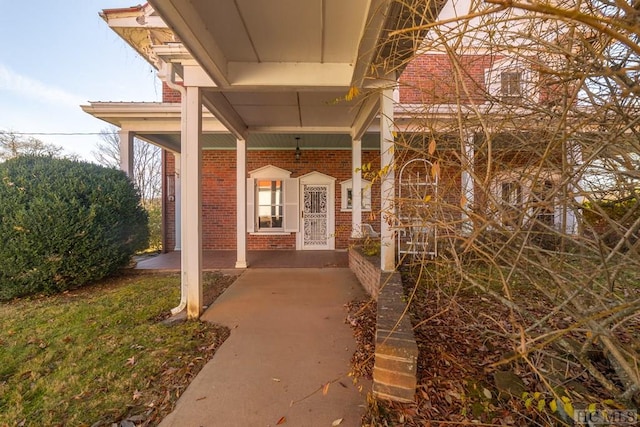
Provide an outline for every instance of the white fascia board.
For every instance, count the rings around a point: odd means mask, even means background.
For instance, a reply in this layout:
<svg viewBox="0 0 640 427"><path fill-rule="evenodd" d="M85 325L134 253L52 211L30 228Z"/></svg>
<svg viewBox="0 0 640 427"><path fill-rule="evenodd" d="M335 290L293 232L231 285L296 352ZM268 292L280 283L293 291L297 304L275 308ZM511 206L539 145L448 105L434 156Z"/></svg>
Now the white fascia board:
<svg viewBox="0 0 640 427"><path fill-rule="evenodd" d="M261 63L247 62L228 62L230 85L237 87L283 87L298 88L309 87L348 88L352 77L354 68L352 64L344 63L287 63L265 62Z"/></svg>
<svg viewBox="0 0 640 427"><path fill-rule="evenodd" d="M218 86L215 83L210 77L203 69L203 68L196 64L188 64L184 63L183 66L183 77L185 86L195 86L209 88L214 88Z"/></svg>
<svg viewBox="0 0 640 427"><path fill-rule="evenodd" d="M369 71L370 65L375 58L374 57L377 53L377 48L380 38L383 33L386 20L392 5L394 1L388 0L371 0L369 6L368 15L363 25L363 29L358 48L356 65L350 85L354 87L362 87L365 79Z"/></svg>
<svg viewBox="0 0 640 427"><path fill-rule="evenodd" d="M366 95L367 98L359 110L351 128L350 133L353 140L360 140L364 134L368 129L378 114L380 108L379 97L376 92Z"/></svg>
<svg viewBox="0 0 640 427"><path fill-rule="evenodd" d="M148 29L155 28L168 28L167 24L158 16L149 16L145 18L144 24L140 24L137 19L137 17L107 17L107 21L108 25L112 28L144 28Z"/></svg>
<svg viewBox="0 0 640 427"><path fill-rule="evenodd" d="M189 46L189 50L218 86L224 87L229 85L227 74L227 60L220 46L216 43L192 4L187 0L150 0L149 2L159 14L164 17L167 23L174 31L185 46Z"/></svg>
<svg viewBox="0 0 640 427"><path fill-rule="evenodd" d="M180 132L181 110L180 104L174 103L91 103L93 104L80 106L85 112L117 126L131 129L136 131L159 132ZM215 116L203 108L202 121L203 131L211 133L228 133L227 129Z"/></svg>
<svg viewBox="0 0 640 427"><path fill-rule="evenodd" d="M317 126L311 127L307 126L303 127L297 126L252 126L247 129L251 133L265 133L288 134L307 134L311 133L324 134L349 134L352 128L341 126L326 126L328 127Z"/></svg>
<svg viewBox="0 0 640 427"><path fill-rule="evenodd" d="M233 107L222 93L216 92L203 92L203 105L208 110L233 134L238 138L246 140L248 135L248 127L242 118Z"/></svg>
<svg viewBox="0 0 640 427"><path fill-rule="evenodd" d="M152 48L155 54L166 62L175 62L186 63L193 60L193 57L189 51L185 48L183 44L177 43L170 43L166 44L158 45L153 45Z"/></svg>

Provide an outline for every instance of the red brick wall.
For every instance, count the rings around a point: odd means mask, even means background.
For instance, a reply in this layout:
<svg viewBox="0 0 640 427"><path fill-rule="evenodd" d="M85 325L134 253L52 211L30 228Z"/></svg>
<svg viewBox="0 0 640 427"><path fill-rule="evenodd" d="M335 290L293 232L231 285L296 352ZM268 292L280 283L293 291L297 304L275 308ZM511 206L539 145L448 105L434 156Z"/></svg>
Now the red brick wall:
<svg viewBox="0 0 640 427"><path fill-rule="evenodd" d="M487 55L466 55L455 58L465 73L458 73L450 56L443 54L428 54L418 56L409 63L400 78L400 103L424 103L429 104L456 103L459 96L461 103L483 100L485 90L484 73L497 58ZM458 87L455 79L456 75L463 77ZM466 84L467 94L462 89L462 83Z"/></svg>
<svg viewBox="0 0 640 427"><path fill-rule="evenodd" d="M179 91L172 89L168 86L166 82L162 82L162 102L167 103L181 103L181 95Z"/></svg>
<svg viewBox="0 0 640 427"><path fill-rule="evenodd" d="M236 152L231 150L204 150L203 158L203 249L234 249L236 242ZM341 189L340 182L351 179L351 150L311 150L303 151L301 161L296 161L291 150L265 151L248 151L246 170L250 171L268 165L272 165L292 172L291 177L295 178L316 171L336 178L335 193L336 249L347 249L351 230L351 212L341 212ZM249 250L268 249L296 249L296 234L289 235L249 235L247 241ZM374 183L372 190L372 213L363 212L363 221L371 224L375 230L379 232L379 216L374 214L380 210L379 183ZM167 204L167 249L172 251L175 246L175 203L170 201ZM371 162L374 169L379 168L379 151L363 151L362 158L364 163ZM167 174L174 174L174 156L167 154Z"/></svg>
<svg viewBox="0 0 640 427"><path fill-rule="evenodd" d="M166 174L164 178L167 185L164 187L166 192L173 192L174 200L165 200L165 217L164 221L165 245L163 248L164 251L174 251L176 243L175 240L175 188L169 188L169 176L175 176L175 158L173 154L165 150L165 154L164 158L166 163L165 171ZM165 198L168 198L168 193L165 193Z"/></svg>

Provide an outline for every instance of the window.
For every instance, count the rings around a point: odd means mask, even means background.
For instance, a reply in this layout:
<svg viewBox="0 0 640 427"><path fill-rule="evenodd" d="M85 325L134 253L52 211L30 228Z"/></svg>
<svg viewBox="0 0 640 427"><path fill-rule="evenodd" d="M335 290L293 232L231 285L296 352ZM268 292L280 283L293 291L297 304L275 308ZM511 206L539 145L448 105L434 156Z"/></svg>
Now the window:
<svg viewBox="0 0 640 427"><path fill-rule="evenodd" d="M501 94L503 99L510 100L517 100L521 99L522 95L522 71L502 71L500 77L501 75Z"/></svg>
<svg viewBox="0 0 640 427"><path fill-rule="evenodd" d="M274 166L268 165L250 172L247 181L247 232L252 233L286 233L297 232L299 227L299 208L298 204L299 188L297 178L290 178L291 172Z"/></svg>
<svg viewBox="0 0 640 427"><path fill-rule="evenodd" d="M520 221L519 218L522 211L522 185L516 181L510 181L508 182L501 182L501 189L502 211L501 213L503 225L514 226L519 225Z"/></svg>
<svg viewBox="0 0 640 427"><path fill-rule="evenodd" d="M492 191L498 203L499 220L502 225L512 227L540 225L551 228L559 226L556 213L557 203L555 191L559 177L554 171L546 170L542 171L538 170L530 172L520 169L515 169L496 177L493 186Z"/></svg>
<svg viewBox="0 0 640 427"><path fill-rule="evenodd" d="M283 180L257 180L257 184L258 222L258 230L272 229L277 229L281 230L283 226Z"/></svg>
<svg viewBox="0 0 640 427"><path fill-rule="evenodd" d="M352 211L353 205L353 190L352 179L340 183L342 196L341 199L341 211ZM371 182L366 180L361 180L361 205L362 211L371 211Z"/></svg>
<svg viewBox="0 0 640 427"><path fill-rule="evenodd" d="M555 212L553 198L553 182L549 180L545 180L541 183L538 183L533 189L532 194L535 219L540 223L546 226L553 227L555 223Z"/></svg>
<svg viewBox="0 0 640 427"><path fill-rule="evenodd" d="M485 81L487 93L496 101L503 103L507 107L513 104L517 106L524 101L534 103L539 102L540 94L536 83L540 78L539 72L532 70L527 63L521 61L515 58L505 57L505 58L495 61L489 68L485 69Z"/></svg>

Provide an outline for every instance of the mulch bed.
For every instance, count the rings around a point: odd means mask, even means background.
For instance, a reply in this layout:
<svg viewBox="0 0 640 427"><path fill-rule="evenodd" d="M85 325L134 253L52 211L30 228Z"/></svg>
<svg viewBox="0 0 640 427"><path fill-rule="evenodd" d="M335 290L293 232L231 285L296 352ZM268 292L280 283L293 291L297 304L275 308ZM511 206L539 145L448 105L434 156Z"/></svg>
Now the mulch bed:
<svg viewBox="0 0 640 427"><path fill-rule="evenodd" d="M530 365L513 357L514 351L505 335L513 331L512 313L504 306L472 290L429 288L423 285L414 290L414 282L405 274L405 293L411 300L410 310L419 351L418 368L418 384L415 403L405 404L370 399L368 410L363 419L363 426L439 426L443 425L528 426L572 425L571 418L561 411L552 413L548 406L551 400L546 388ZM357 301L349 304L347 321L353 328L358 347L352 358L353 375L371 378L374 359L375 303ZM563 373L562 391L574 399L585 398L599 403L608 398L599 385L576 364L550 354L535 361L535 369L545 370L548 375L554 371ZM537 302L533 299L530 309L535 311Z"/></svg>

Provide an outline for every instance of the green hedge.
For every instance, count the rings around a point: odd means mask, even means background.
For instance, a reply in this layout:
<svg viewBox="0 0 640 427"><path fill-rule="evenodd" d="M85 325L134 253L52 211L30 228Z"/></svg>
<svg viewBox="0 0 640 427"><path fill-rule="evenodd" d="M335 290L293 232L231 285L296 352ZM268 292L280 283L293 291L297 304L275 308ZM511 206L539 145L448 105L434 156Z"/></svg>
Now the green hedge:
<svg viewBox="0 0 640 427"><path fill-rule="evenodd" d="M80 286L107 276L129 263L132 255L138 250L146 248L149 234L147 214L141 206L138 192L123 172L88 163L48 157L30 157L24 156L0 163L0 261L0 301L36 293L53 293Z"/></svg>

